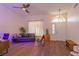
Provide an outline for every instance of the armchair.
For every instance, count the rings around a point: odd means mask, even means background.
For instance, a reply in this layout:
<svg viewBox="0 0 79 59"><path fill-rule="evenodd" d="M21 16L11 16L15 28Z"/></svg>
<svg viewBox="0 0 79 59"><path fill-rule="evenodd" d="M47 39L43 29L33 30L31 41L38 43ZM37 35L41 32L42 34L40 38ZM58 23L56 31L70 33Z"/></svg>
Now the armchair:
<svg viewBox="0 0 79 59"><path fill-rule="evenodd" d="M0 55L2 55L6 53L8 53L8 49L10 44L9 45L9 40L0 40ZM5 53L2 52L6 51L5 52Z"/></svg>

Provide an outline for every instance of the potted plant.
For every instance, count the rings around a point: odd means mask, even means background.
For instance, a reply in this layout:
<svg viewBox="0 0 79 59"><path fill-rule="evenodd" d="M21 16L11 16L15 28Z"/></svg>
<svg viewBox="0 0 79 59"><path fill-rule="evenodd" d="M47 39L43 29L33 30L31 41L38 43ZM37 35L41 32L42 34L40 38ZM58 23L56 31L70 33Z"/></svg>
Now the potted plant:
<svg viewBox="0 0 79 59"><path fill-rule="evenodd" d="M26 34L26 30L23 26L22 28L21 26L20 31L21 36L24 36L25 32Z"/></svg>

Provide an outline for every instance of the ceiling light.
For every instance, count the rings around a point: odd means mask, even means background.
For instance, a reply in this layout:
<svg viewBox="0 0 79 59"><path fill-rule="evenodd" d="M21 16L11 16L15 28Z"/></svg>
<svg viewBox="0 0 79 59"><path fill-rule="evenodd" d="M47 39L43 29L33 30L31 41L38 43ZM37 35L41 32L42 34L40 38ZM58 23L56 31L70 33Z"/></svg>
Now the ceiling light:
<svg viewBox="0 0 79 59"><path fill-rule="evenodd" d="M59 10L55 10L55 11L48 13L51 15L58 15L59 13L58 14ZM66 13L67 10L63 10L61 11L60 9L60 14L62 14Z"/></svg>
<svg viewBox="0 0 79 59"><path fill-rule="evenodd" d="M65 22L65 20L63 16L61 14L61 9L58 9L58 13L52 21L53 22L59 22L57 23L61 22Z"/></svg>

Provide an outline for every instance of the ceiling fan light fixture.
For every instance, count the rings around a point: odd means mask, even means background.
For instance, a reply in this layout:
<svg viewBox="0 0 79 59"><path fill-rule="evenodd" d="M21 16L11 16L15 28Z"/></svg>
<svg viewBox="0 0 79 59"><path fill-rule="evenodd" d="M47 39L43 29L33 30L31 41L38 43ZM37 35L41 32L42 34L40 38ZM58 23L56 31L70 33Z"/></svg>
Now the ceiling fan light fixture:
<svg viewBox="0 0 79 59"><path fill-rule="evenodd" d="M24 11L27 9L23 8L21 9Z"/></svg>

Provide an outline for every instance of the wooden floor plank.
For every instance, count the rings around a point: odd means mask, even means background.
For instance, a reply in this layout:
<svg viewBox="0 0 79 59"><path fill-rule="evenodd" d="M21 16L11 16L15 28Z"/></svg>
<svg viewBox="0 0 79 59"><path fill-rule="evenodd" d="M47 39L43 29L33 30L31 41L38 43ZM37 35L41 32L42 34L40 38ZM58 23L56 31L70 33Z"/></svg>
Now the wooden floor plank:
<svg viewBox="0 0 79 59"><path fill-rule="evenodd" d="M12 43L10 46L9 51L6 55L5 53L5 56L69 56L69 54L70 56L69 51L66 47L65 42L61 41L51 41L50 44L44 46L44 47L39 44L39 42L37 42L33 43L35 42L31 43L27 42L23 43Z"/></svg>

